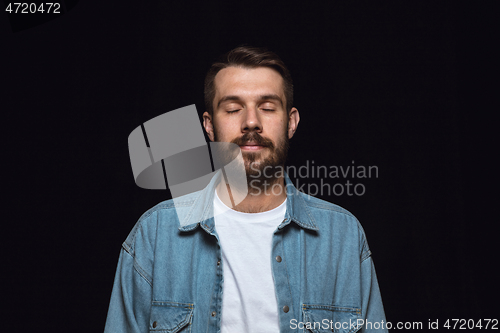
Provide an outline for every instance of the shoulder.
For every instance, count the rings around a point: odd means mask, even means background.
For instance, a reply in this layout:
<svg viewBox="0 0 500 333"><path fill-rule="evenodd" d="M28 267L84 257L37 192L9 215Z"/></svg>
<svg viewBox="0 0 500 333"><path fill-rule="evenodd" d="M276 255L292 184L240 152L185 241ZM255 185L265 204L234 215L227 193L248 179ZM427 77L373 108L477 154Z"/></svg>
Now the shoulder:
<svg viewBox="0 0 500 333"><path fill-rule="evenodd" d="M349 240L358 244L363 255L368 257L371 253L369 249L364 230L358 219L348 210L340 206L324 200L299 192L301 197L304 201L312 217L320 232L325 232L333 237L339 236L345 240Z"/></svg>
<svg viewBox="0 0 500 333"><path fill-rule="evenodd" d="M340 206L327 201L309 195L302 192L299 192L302 199L315 220L318 220L314 217L321 216L320 221L314 221L317 222L321 222L330 223L338 221L342 221L343 223L347 223L357 227L361 227L361 225L355 216L351 212L344 208Z"/></svg>
<svg viewBox="0 0 500 333"><path fill-rule="evenodd" d="M193 205L197 196L196 192L175 199L171 199L160 202L143 213L140 217L123 243L123 246L127 252L133 255L140 246L145 247L146 243L154 246L159 230L179 229L179 219L186 214Z"/></svg>

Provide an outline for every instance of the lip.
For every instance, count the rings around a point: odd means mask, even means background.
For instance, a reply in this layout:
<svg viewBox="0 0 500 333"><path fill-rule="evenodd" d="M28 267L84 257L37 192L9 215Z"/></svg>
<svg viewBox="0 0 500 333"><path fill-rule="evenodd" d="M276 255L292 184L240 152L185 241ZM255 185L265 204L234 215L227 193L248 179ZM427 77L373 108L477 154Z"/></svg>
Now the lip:
<svg viewBox="0 0 500 333"><path fill-rule="evenodd" d="M240 145L240 148L243 150L255 151L258 150L265 148L263 145L260 145L254 142L248 142L243 145Z"/></svg>
<svg viewBox="0 0 500 333"><path fill-rule="evenodd" d="M254 151L259 150L265 148L264 146L258 145L253 145L250 144L246 145L242 145L239 147L243 150Z"/></svg>

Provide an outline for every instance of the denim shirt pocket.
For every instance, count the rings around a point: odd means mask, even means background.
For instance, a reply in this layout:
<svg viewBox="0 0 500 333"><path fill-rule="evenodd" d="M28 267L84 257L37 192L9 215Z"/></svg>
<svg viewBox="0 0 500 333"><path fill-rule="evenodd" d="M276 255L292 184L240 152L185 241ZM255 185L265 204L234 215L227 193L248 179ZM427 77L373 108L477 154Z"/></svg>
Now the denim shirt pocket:
<svg viewBox="0 0 500 333"><path fill-rule="evenodd" d="M193 304L186 303L164 302L153 301L151 311L149 329L150 332L161 333L175 333L179 332L186 333L191 332L192 320L194 308Z"/></svg>
<svg viewBox="0 0 500 333"><path fill-rule="evenodd" d="M321 305L303 304L304 332L321 333L329 332L340 333L353 333L358 331L362 327L358 324L357 320L361 318L361 309L357 308L335 306L329 305Z"/></svg>

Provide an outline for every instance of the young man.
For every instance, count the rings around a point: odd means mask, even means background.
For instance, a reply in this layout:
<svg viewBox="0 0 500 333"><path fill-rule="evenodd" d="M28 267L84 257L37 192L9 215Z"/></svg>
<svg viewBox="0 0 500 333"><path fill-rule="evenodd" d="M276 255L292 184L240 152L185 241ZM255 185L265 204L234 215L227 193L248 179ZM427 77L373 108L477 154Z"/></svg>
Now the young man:
<svg viewBox="0 0 500 333"><path fill-rule="evenodd" d="M105 332L327 332L384 331L385 317L370 251L361 225L352 214L336 205L305 195L294 188L284 170L289 141L297 129L300 119L298 110L292 106L293 98L292 82L288 70L276 54L258 48L240 47L231 51L211 67L205 80L205 99L207 111L203 115L203 125L211 141L232 142L240 147L247 176L248 195L235 206L231 197L238 188L225 189L226 183L215 177L206 189L181 198L182 205L174 205L170 200L153 207L142 216L123 245L119 261L106 324Z"/></svg>

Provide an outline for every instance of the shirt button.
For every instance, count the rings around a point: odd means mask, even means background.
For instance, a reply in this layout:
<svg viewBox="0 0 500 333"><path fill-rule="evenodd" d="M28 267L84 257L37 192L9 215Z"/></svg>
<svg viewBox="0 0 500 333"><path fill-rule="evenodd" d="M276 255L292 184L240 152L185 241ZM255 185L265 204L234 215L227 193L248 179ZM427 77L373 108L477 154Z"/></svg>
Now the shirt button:
<svg viewBox="0 0 500 333"><path fill-rule="evenodd" d="M282 260L283 259L279 256L275 256L277 257L275 258L277 262L281 262Z"/></svg>
<svg viewBox="0 0 500 333"><path fill-rule="evenodd" d="M217 262L217 266L220 266L220 262L221 264L220 260L218 261Z"/></svg>
<svg viewBox="0 0 500 333"><path fill-rule="evenodd" d="M212 317L215 317L216 316L216 312L214 310L211 314Z"/></svg>
<svg viewBox="0 0 500 333"><path fill-rule="evenodd" d="M157 323L158 322L154 321L152 326L154 327L152 328L156 328L157 327Z"/></svg>
<svg viewBox="0 0 500 333"><path fill-rule="evenodd" d="M289 307L285 305L283 308L283 311L286 313L288 313L289 309Z"/></svg>

